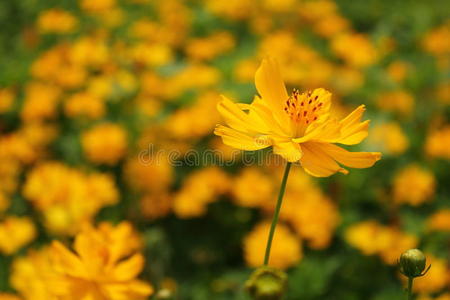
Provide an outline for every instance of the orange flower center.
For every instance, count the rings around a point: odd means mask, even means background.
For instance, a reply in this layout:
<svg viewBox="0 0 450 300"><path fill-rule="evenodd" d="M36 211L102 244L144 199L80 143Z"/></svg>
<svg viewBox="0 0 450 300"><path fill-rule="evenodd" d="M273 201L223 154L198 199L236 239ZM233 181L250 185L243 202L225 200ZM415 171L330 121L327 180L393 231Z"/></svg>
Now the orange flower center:
<svg viewBox="0 0 450 300"><path fill-rule="evenodd" d="M291 120L298 124L306 125L306 126L317 120L323 107L323 104L320 100L318 95L313 95L311 91L300 94L298 90L294 88L292 95L287 99L286 104L284 110L289 116Z"/></svg>

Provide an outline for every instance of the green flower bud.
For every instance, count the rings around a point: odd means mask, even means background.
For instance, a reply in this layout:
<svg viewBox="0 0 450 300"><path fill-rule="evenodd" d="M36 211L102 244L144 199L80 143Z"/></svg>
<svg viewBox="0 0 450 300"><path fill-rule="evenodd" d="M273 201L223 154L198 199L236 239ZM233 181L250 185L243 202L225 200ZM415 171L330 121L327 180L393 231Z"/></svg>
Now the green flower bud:
<svg viewBox="0 0 450 300"><path fill-rule="evenodd" d="M246 288L247 290L254 300L280 300L285 292L287 284L287 275L282 271L270 267L264 266L255 270L250 277L246 283Z"/></svg>
<svg viewBox="0 0 450 300"><path fill-rule="evenodd" d="M406 251L401 255L400 260L400 271L406 276L412 278L422 276L426 266L426 258L424 254L420 250L416 249L411 249Z"/></svg>

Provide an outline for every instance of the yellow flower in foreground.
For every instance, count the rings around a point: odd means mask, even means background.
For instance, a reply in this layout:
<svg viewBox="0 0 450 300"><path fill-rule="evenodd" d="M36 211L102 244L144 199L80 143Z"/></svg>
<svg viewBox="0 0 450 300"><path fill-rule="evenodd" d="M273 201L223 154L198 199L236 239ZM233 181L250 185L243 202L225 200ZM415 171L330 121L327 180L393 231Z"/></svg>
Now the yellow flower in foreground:
<svg viewBox="0 0 450 300"><path fill-rule="evenodd" d="M61 299L121 300L125 299L134 300L143 300L153 293L153 288L147 283L137 279L137 275L141 272L144 266L144 258L142 254L136 252L140 245L140 240L129 223L124 222L114 227L107 223L100 224L99 228L86 227L75 239L73 252L57 241L53 242L51 249L52 255L52 265L57 275L54 283L49 283L53 294Z"/></svg>
<svg viewBox="0 0 450 300"><path fill-rule="evenodd" d="M263 61L255 76L256 87L261 97L256 97L252 104L237 104L224 97L218 105L218 109L229 127L218 125L215 130L215 134L222 137L224 143L237 149L254 151L272 146L274 153L278 154L290 162L300 162L307 173L322 178L338 172L347 173L338 163L354 168L364 168L371 167L382 155L378 152L350 152L334 144L354 145L360 143L368 134L369 121L360 122L365 108L361 105L340 122L330 116L331 93L321 88L301 94L296 90L289 96L284 85L278 65L273 59L269 58Z"/></svg>

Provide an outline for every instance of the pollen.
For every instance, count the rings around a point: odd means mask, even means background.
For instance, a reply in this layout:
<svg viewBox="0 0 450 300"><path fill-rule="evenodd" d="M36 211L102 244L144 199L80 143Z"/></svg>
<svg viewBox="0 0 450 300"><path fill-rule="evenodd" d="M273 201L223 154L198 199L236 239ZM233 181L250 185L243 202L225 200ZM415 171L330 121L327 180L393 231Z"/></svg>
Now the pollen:
<svg viewBox="0 0 450 300"><path fill-rule="evenodd" d="M291 96L286 100L286 104L284 110L295 123L301 124L308 125L317 120L322 112L323 104L318 94L314 91L315 92L310 91L300 94L298 90L294 89Z"/></svg>

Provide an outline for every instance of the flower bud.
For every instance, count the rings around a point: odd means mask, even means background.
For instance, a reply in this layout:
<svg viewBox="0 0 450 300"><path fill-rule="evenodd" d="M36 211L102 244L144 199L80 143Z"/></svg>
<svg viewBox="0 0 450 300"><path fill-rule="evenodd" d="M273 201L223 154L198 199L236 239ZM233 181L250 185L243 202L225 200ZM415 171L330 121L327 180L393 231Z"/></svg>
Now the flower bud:
<svg viewBox="0 0 450 300"><path fill-rule="evenodd" d="M254 300L280 300L285 292L287 284L287 275L282 271L270 267L264 266L255 270L250 277L246 283L246 288L247 290Z"/></svg>
<svg viewBox="0 0 450 300"><path fill-rule="evenodd" d="M425 269L426 263L426 258L424 254L420 250L416 249L411 249L406 251L401 255L400 260L400 271L406 276L412 278L422 276Z"/></svg>

